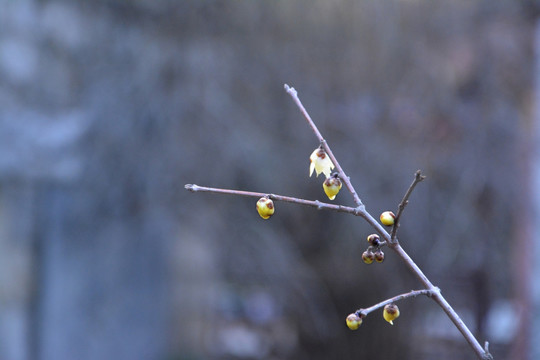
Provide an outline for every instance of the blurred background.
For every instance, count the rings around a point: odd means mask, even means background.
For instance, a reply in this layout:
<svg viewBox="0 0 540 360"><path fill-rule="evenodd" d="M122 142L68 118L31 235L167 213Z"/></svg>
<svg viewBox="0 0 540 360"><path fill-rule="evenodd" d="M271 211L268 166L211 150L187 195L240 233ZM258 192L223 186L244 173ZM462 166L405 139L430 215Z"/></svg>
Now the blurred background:
<svg viewBox="0 0 540 360"><path fill-rule="evenodd" d="M540 159L537 148L538 116L535 112L538 68L536 21L540 4L536 1L486 0L427 1L423 0L185 1L161 0L0 0L0 360L152 359L185 360L214 359L476 359L469 346L434 301L421 297L400 302L401 316L392 327L374 312L355 333L345 327L345 317L355 310L422 286L390 250L383 264L365 265L360 258L372 229L359 217L276 202L276 214L265 222L255 211L256 199L185 191L186 183L326 200L320 178L308 177L309 155L319 144L282 84L294 86L372 215L396 208L418 168L428 177L413 193L400 230L401 244L455 308L482 344L488 340L495 359L539 359L540 308L540 267L536 262L540 229L535 202L540 203ZM343 189L334 202L353 207L352 197Z"/></svg>

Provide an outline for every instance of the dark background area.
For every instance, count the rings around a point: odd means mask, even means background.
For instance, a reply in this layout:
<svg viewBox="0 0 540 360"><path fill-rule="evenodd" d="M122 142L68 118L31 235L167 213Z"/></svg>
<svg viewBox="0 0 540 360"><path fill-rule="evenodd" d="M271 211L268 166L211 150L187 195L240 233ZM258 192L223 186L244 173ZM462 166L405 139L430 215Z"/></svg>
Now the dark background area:
<svg viewBox="0 0 540 360"><path fill-rule="evenodd" d="M256 199L186 192L185 183L325 200L320 178L308 177L309 155L319 144L282 85L293 85L372 215L396 208L418 168L428 177L413 193L399 232L401 244L453 306L482 344L487 339L495 359L534 359L532 327L534 263L533 195L538 191L531 180L535 155L534 94L536 1L377 1L373 0L239 1L105 0L98 1L0 0L0 359L178 359L475 359L473 352L436 303L424 297L400 301L401 317L390 327L378 312L370 315L355 333L345 327L345 316L355 310L421 286L396 255L387 249L385 263L366 266L360 259L372 230L361 218L278 202L275 216L264 222L255 211ZM352 197L343 189L334 202L353 207Z"/></svg>

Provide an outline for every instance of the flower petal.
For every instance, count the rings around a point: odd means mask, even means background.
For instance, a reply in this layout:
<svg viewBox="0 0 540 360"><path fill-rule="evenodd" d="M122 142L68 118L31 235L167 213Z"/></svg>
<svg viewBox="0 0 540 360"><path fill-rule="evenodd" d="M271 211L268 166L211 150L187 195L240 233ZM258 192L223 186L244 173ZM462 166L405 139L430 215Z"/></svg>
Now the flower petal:
<svg viewBox="0 0 540 360"><path fill-rule="evenodd" d="M328 179L334 166L334 165L322 147L319 147L314 150L310 156L310 177L315 169L317 176L323 172Z"/></svg>

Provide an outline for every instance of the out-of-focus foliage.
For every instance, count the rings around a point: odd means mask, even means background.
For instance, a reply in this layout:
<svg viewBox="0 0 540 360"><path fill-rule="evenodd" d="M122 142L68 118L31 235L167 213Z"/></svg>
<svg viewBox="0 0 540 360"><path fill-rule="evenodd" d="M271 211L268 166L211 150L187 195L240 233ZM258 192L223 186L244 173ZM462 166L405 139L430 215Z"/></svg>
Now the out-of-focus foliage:
<svg viewBox="0 0 540 360"><path fill-rule="evenodd" d="M281 194L326 201L321 178L308 177L309 156L318 143L283 87L284 82L294 86L373 216L396 207L418 168L428 177L416 189L405 212L399 235L401 242L482 341L489 339L497 360L506 357L513 338L511 321L490 328L490 316L514 298L512 252L526 177L532 98L532 35L534 2L498 1L361 1L343 0L279 1L30 1L0 1L0 301L0 355L3 359L164 359L340 359L353 357L379 359L441 359L474 358L470 349L438 307L428 299L420 298L400 303L401 316L391 328L380 314L371 314L354 333L344 325L347 313L420 286L390 250L382 264L365 265L360 258L371 230L360 218L275 202L276 213L266 222L255 211L256 199L187 193L182 186L187 183ZM352 200L343 188L334 202L352 206Z"/></svg>

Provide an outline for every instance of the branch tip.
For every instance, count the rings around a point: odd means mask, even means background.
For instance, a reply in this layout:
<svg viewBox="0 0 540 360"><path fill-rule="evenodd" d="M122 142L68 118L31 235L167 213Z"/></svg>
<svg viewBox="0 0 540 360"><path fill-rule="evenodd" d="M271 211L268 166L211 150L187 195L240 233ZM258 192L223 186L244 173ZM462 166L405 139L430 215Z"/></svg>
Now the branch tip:
<svg viewBox="0 0 540 360"><path fill-rule="evenodd" d="M287 84L284 84L284 88L288 94L289 93L292 96L296 97L297 95L297 91L293 88L295 87L291 87Z"/></svg>
<svg viewBox="0 0 540 360"><path fill-rule="evenodd" d="M483 358L486 360L493 360L493 357L489 351L489 342L487 341L485 341L484 348L484 354Z"/></svg>
<svg viewBox="0 0 540 360"><path fill-rule="evenodd" d="M350 180L343 170L335 157L332 152L329 146L323 137L316 125L298 97L297 91L293 87L289 87L286 83L284 87L288 94L291 96L306 120L317 138L336 168L337 172L340 174L340 178L343 180L344 184L349 190L353 197L356 204L359 205L363 205L359 197L351 183Z"/></svg>
<svg viewBox="0 0 540 360"><path fill-rule="evenodd" d="M414 175L414 179L413 181L407 190L402 200L399 204L397 214L395 218L395 222L392 228L391 233L391 239L393 243L396 239L397 233L400 223L402 213L405 208L409 202L409 198L412 192L417 184L425 179L425 175L422 175L421 170L417 170Z"/></svg>
<svg viewBox="0 0 540 360"><path fill-rule="evenodd" d="M185 189L191 192L196 192L198 190L198 186L194 184L187 184L183 187L185 187Z"/></svg>

